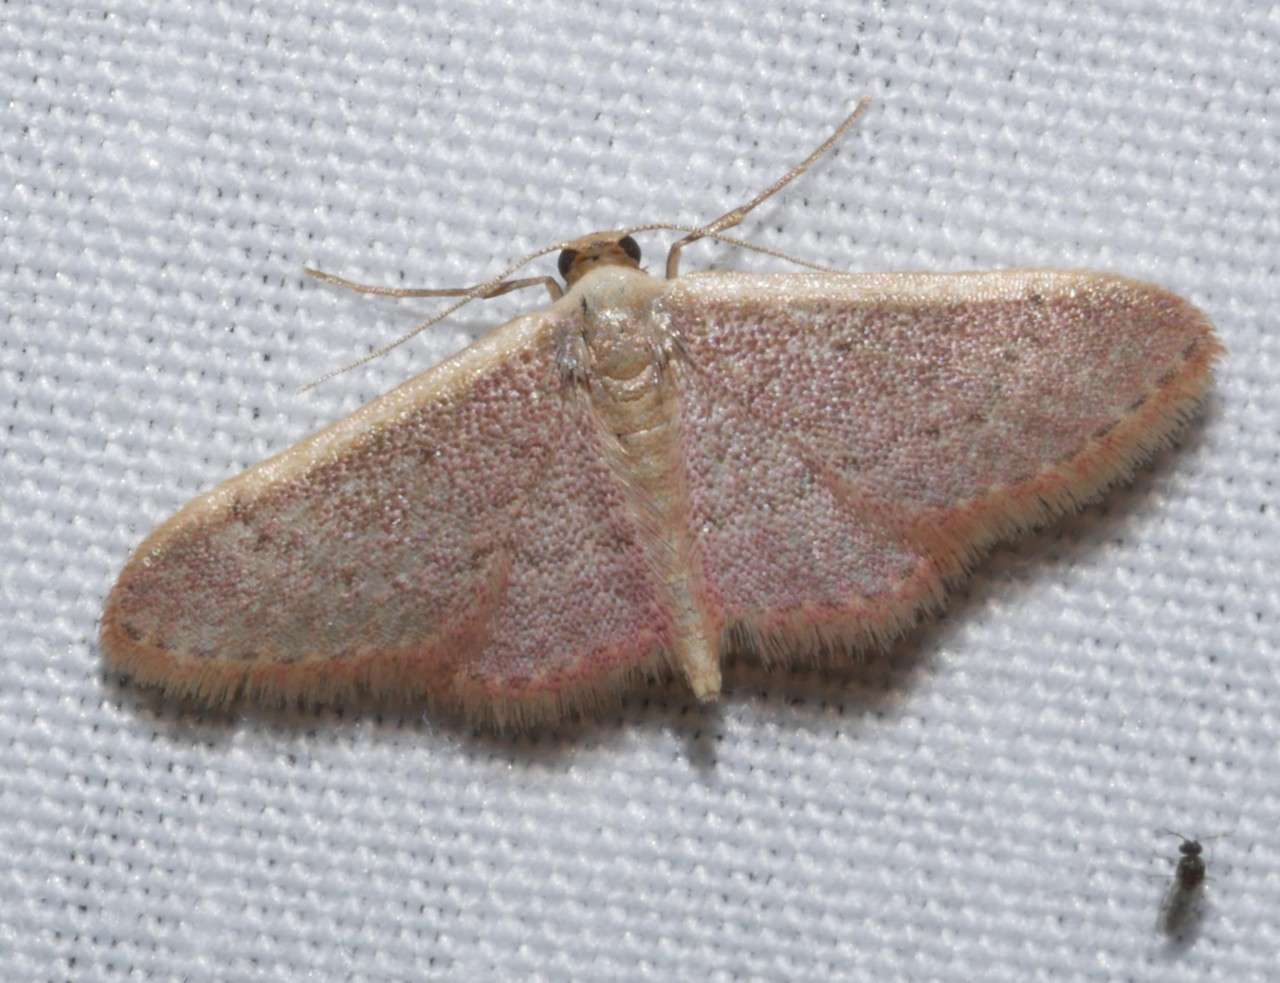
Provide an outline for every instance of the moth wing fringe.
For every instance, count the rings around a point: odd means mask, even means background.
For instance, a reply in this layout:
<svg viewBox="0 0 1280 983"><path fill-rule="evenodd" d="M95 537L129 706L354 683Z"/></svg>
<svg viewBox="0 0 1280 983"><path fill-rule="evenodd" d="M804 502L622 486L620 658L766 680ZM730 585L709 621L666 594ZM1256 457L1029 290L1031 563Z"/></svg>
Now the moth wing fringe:
<svg viewBox="0 0 1280 983"><path fill-rule="evenodd" d="M1140 407L1129 416L1118 418L1104 435L1089 438L1073 456L1010 488L992 490L963 507L955 519L930 533L940 537L941 555L922 560L923 567L888 599L876 599L877 614L869 618L855 601L847 615L802 610L790 618L741 619L727 628L725 642L758 658L765 666L803 666L826 667L847 664L850 655L887 651L900 637L945 607L949 595L995 545L1078 511L1102 497L1111 488L1126 482L1161 449L1169 446L1196 415L1210 385L1212 364L1225 352L1202 313L1187 304L1187 312L1201 333L1179 372L1150 388Z"/></svg>

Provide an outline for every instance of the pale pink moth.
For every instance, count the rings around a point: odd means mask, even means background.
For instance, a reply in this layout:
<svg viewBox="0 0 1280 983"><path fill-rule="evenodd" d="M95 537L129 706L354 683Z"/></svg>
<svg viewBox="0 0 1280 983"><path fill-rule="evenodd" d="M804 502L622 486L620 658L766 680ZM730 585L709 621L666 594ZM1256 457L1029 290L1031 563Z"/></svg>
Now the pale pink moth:
<svg viewBox="0 0 1280 983"><path fill-rule="evenodd" d="M131 557L106 601L100 640L108 664L170 693L216 704L236 698L324 705L359 696L425 699L499 726L522 726L601 705L643 680L675 672L702 701L719 695L723 653L749 650L769 664L831 661L892 640L932 608L991 543L1081 506L1167 443L1203 397L1220 347L1204 315L1161 287L1099 272L1025 269L962 273L677 274L680 249L695 239L722 234L808 166L852 124L865 102L809 158L747 204L686 235L671 247L664 279L642 272L632 232L677 226L644 225L557 245L564 289L552 277L506 280L516 267L475 288L439 292L362 289L375 293L460 296L456 304L526 286L546 285L553 303L504 325L343 420L197 498L152 533Z"/></svg>

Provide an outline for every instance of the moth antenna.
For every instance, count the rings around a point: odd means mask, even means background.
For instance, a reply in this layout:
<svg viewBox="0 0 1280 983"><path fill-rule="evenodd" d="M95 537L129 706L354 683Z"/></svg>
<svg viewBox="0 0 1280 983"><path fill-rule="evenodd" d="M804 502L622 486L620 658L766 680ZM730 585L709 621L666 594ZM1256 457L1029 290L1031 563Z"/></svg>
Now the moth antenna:
<svg viewBox="0 0 1280 983"><path fill-rule="evenodd" d="M802 161L746 203L733 209L694 231L672 245L668 254L666 273L668 279L678 276L679 255L684 246L697 240L736 226L750 212L802 174L819 158L841 139L845 132L854 125L870 105L870 97L864 97L857 104L854 109L819 146Z"/></svg>
<svg viewBox="0 0 1280 983"><path fill-rule="evenodd" d="M718 233L709 233L692 226L664 223L654 223L623 229L628 234L639 232L660 230L692 233L701 231L702 237L713 239L743 249L771 256L813 270L823 272L846 272L840 269L820 264L768 247L759 245L743 239Z"/></svg>
<svg viewBox="0 0 1280 983"><path fill-rule="evenodd" d="M299 388L298 393L305 393L327 381L381 357L426 329L448 317L472 300L493 297L513 290L540 284L546 285L553 300L560 296L559 283L548 277L506 282L506 278L536 258L568 247L570 243L558 243L530 253L490 280L471 288L391 288L359 283L311 268L304 268L305 272L316 279L360 293L397 298L459 296L458 301L399 337L364 356L318 378ZM805 172L851 128L870 105L870 97L864 97L826 139L803 160L746 203L699 227L656 224L635 227L627 231L643 231L661 229L686 232L685 236L670 247L666 267L667 279L678 277L679 255L684 246L701 238L713 238L735 246L775 257L818 271L835 272L830 268L736 238L723 235L723 231L738 225L747 214Z"/></svg>
<svg viewBox="0 0 1280 983"><path fill-rule="evenodd" d="M548 278L533 278L529 281L507 281L508 277L536 258L566 248L568 243L558 243L535 250L509 266L493 278L471 288L457 288L462 291L460 299L392 341L374 350L368 354L322 376L299 388L298 394L309 392L325 382L383 356L428 328L448 317L473 300L495 296L520 287L511 284L529 286ZM393 296L456 296L460 294L448 291L437 293L397 293L399 288L385 288L371 287L304 267L309 274L321 280L361 292Z"/></svg>

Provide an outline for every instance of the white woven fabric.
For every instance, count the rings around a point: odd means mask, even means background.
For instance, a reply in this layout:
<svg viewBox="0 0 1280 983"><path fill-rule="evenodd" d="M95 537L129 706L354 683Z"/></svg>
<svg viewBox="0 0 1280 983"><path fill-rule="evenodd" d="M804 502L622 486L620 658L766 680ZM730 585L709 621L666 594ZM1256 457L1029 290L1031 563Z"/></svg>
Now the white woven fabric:
<svg viewBox="0 0 1280 983"><path fill-rule="evenodd" d="M1265 2L812 3L786 10L755 0L411 4L389 0L137 4L45 0L2 7L0 69L6 99L0 140L0 748L0 967L10 980L315 980L466 979L1269 980L1280 948L1279 595L1280 345L1276 322L1280 229L1280 14ZM304 263L384 284L466 285L543 243L640 220L706 220L748 197L805 154L862 94L877 103L839 151L738 231L757 242L847 269L946 269L1024 265L1107 268L1167 284L1205 309L1230 349L1208 410L1180 444L1103 504L994 554L941 619L863 669L833 674L731 670L722 704L703 710L679 686L637 694L619 714L509 741L477 736L429 719L318 714L193 715L101 674L95 635L101 600L133 545L189 497L346 412L541 298L521 293L473 307L383 359L299 397L296 388L404 331L433 306L361 299L305 281ZM1178 844L1161 827L1208 835L1209 905L1194 939L1167 946L1154 925ZM683 265L786 269L780 262L699 243ZM645 239L650 266L660 266L666 240Z"/></svg>

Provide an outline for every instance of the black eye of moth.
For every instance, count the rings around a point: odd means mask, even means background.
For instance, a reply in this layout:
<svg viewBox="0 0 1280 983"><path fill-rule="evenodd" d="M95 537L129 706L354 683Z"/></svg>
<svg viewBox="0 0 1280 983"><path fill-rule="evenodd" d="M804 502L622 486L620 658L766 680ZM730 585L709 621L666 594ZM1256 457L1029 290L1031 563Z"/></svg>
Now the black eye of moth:
<svg viewBox="0 0 1280 983"><path fill-rule="evenodd" d="M639 246L632 237L628 235L619 240L618 244L629 257L638 264L641 258L641 251Z"/></svg>
<svg viewBox="0 0 1280 983"><path fill-rule="evenodd" d="M558 260L558 269L560 274L563 279L567 280L570 269L577 256L577 251L572 249L564 249L560 254Z"/></svg>

